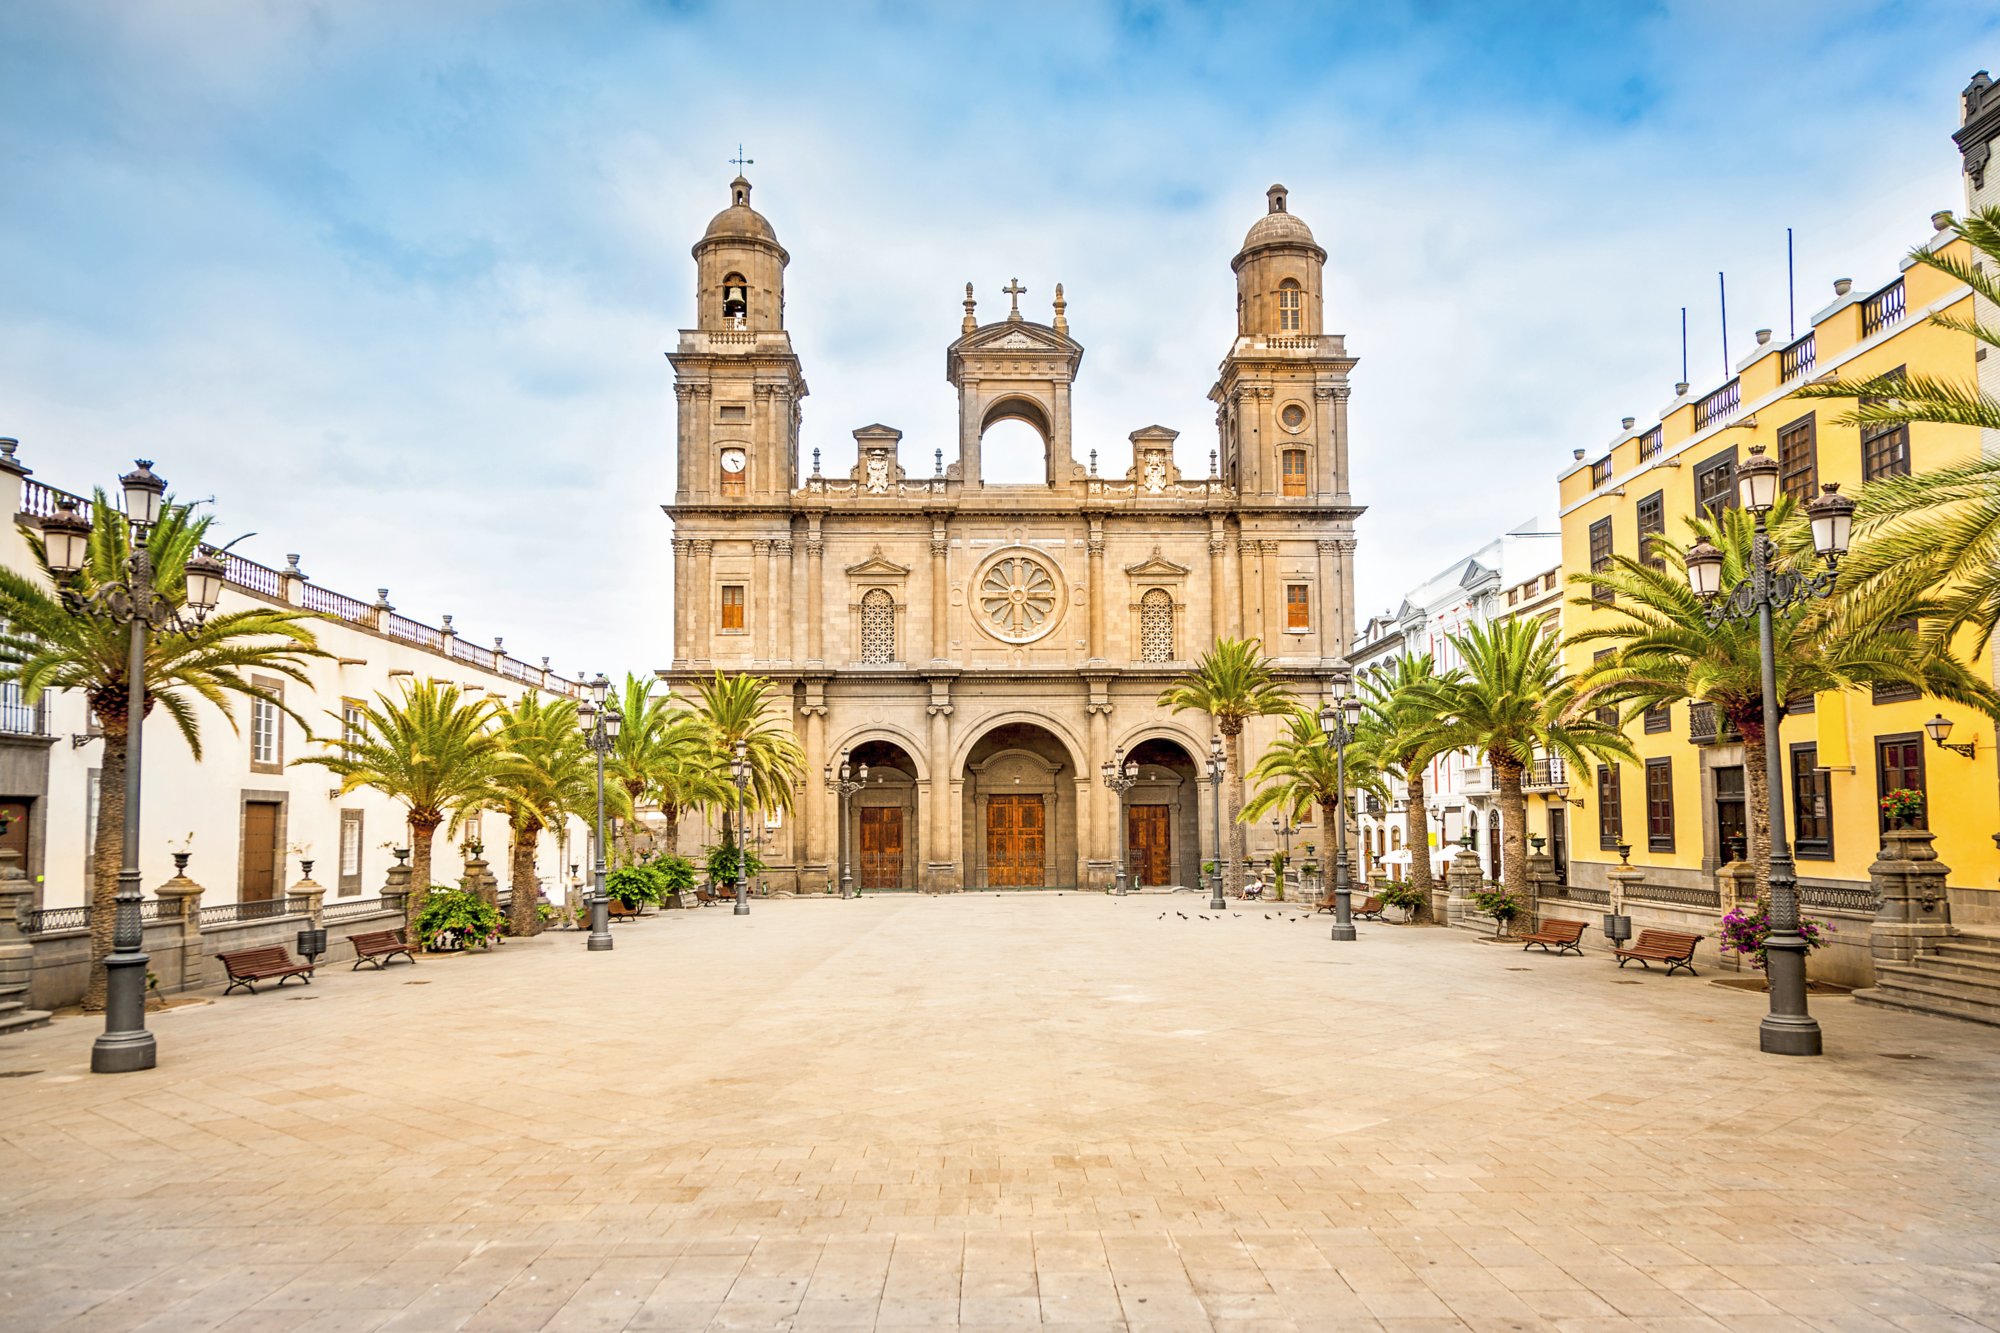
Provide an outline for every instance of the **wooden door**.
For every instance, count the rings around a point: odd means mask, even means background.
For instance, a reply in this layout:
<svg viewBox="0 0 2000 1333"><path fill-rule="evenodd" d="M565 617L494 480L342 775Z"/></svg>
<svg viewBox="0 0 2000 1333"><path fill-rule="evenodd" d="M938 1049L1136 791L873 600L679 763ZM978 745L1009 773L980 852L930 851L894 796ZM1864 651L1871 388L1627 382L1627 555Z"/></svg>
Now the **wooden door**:
<svg viewBox="0 0 2000 1333"><path fill-rule="evenodd" d="M277 896L279 860L278 836L280 807L277 802L245 802L243 813L243 858L239 899L243 901L266 901Z"/></svg>
<svg viewBox="0 0 2000 1333"><path fill-rule="evenodd" d="M0 821L5 823L4 831L0 831L0 847L17 853L21 858L18 864L24 872L29 872L29 805L26 801L8 800L0 802Z"/></svg>
<svg viewBox="0 0 2000 1333"><path fill-rule="evenodd" d="M1173 882L1171 851L1171 807L1163 804L1129 806L1127 823L1128 869L1136 884L1142 886L1164 886Z"/></svg>
<svg viewBox="0 0 2000 1333"><path fill-rule="evenodd" d="M993 795L986 799L987 884L993 887L1039 887L1045 884L1044 854L1045 850L1044 803L1040 795Z"/></svg>
<svg viewBox="0 0 2000 1333"><path fill-rule="evenodd" d="M860 821L860 888L865 889L894 889L906 887L903 882L903 811L901 807L864 807L859 811Z"/></svg>

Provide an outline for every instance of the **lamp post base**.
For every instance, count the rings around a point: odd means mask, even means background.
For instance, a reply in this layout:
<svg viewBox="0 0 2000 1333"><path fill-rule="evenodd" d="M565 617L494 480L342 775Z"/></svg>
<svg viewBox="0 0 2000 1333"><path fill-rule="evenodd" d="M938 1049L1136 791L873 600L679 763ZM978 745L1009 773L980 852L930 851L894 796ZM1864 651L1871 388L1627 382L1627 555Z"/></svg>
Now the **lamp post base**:
<svg viewBox="0 0 2000 1333"><path fill-rule="evenodd" d="M1817 1021L1809 1016L1786 1016L1768 1015L1762 1021L1760 1028L1760 1049L1763 1053L1792 1056L1818 1056L1822 1054L1822 1033Z"/></svg>
<svg viewBox="0 0 2000 1333"><path fill-rule="evenodd" d="M1211 901L1209 905L1211 910L1220 912L1227 910L1227 904L1224 896L1221 877L1218 875L1215 879Z"/></svg>
<svg viewBox="0 0 2000 1333"><path fill-rule="evenodd" d="M91 1054L92 1073L124 1073L154 1068L157 1064L157 1043L152 1033L145 1028L144 1017L146 967L150 959L145 953L114 953L106 958L106 1029L93 1043Z"/></svg>
<svg viewBox="0 0 2000 1333"><path fill-rule="evenodd" d="M1333 942L1351 942L1357 939L1356 928L1350 923L1336 923L1332 928L1330 937Z"/></svg>
<svg viewBox="0 0 2000 1333"><path fill-rule="evenodd" d="M608 899L602 895L593 896L591 907L591 933L587 941L587 950L592 952L613 950L614 942L609 928Z"/></svg>

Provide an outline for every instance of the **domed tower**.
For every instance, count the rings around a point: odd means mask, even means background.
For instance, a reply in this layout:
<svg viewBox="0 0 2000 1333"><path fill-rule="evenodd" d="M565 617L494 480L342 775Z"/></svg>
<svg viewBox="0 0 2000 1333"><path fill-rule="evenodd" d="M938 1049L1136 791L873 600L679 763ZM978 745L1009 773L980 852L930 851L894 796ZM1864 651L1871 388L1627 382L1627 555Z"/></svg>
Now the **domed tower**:
<svg viewBox="0 0 2000 1333"><path fill-rule="evenodd" d="M1285 623L1274 623L1270 615L1254 629L1269 644L1304 625L1332 628L1320 641L1327 658L1342 656L1351 638L1353 520L1360 512L1348 494L1348 376L1356 361L1345 352L1344 337L1324 331L1323 269L1327 256L1307 224L1289 209L1286 187L1274 184L1267 192L1267 212L1251 226L1232 264L1238 287L1238 328L1209 398L1216 403L1221 477L1239 493L1237 540L1243 548L1266 552L1287 533L1313 533L1317 560L1282 572ZM1282 596L1274 591L1264 600L1269 607Z"/></svg>
<svg viewBox="0 0 2000 1333"><path fill-rule="evenodd" d="M1239 334L1315 336L1323 332L1322 274L1327 252L1316 243L1308 225L1288 210L1288 193L1282 184L1273 184L1267 192L1267 212L1249 230L1232 266L1237 276Z"/></svg>
<svg viewBox="0 0 2000 1333"><path fill-rule="evenodd" d="M800 403L808 391L784 322L783 277L789 258L768 221L750 206L751 183L740 176L730 184L730 204L712 219L692 251L697 266L695 327L681 329L677 348L667 355L674 369L677 412L675 497L666 509L675 522L676 662L743 666L769 657L781 637L774 613L756 595L774 576L767 564L790 543L790 496L799 483L797 462Z"/></svg>

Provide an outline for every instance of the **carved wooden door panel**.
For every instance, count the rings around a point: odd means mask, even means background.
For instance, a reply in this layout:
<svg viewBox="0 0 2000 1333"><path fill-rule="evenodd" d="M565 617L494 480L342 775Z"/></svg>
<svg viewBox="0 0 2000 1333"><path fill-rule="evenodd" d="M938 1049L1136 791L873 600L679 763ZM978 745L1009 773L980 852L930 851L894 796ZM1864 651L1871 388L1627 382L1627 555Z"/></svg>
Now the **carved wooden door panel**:
<svg viewBox="0 0 2000 1333"><path fill-rule="evenodd" d="M1040 795L994 795L987 798L986 820L987 838L987 884L993 887L1039 887L1045 884L1044 858L1045 850L1044 803Z"/></svg>
<svg viewBox="0 0 2000 1333"><path fill-rule="evenodd" d="M1128 866L1138 885L1159 886L1172 883L1171 836L1171 806L1158 804L1132 806L1128 808Z"/></svg>
<svg viewBox="0 0 2000 1333"><path fill-rule="evenodd" d="M860 887L864 889L893 889L905 887L903 883L903 810L899 807L865 807L860 810Z"/></svg>

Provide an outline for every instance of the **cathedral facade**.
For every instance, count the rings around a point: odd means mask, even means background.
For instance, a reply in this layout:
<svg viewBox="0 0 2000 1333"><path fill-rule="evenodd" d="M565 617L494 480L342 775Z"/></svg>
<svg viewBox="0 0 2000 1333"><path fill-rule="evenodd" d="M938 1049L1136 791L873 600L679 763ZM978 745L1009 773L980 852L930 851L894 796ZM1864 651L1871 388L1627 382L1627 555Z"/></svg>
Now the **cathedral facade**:
<svg viewBox="0 0 2000 1333"><path fill-rule="evenodd" d="M1135 883L1192 885L1215 847L1207 717L1159 709L1156 696L1219 637L1258 637L1296 697L1315 708L1351 637L1353 522L1360 511L1348 496L1348 378L1355 361L1323 323L1323 251L1276 185L1236 257L1238 323L1212 390L1219 438L1207 476L1184 476L1174 461L1175 430L1153 424L1130 432L1134 463L1123 476L1102 476L1077 461L1070 404L1084 350L1071 336L1060 284L1046 324L1023 315L1015 282L1005 317L981 324L968 283L961 336L946 349L945 372L959 405L956 447L926 440L912 450L892 425L859 427L853 471L833 477L800 457L804 375L785 326L785 251L741 178L695 248L698 318L668 356L675 371L677 472L674 502L674 661L660 676L676 687L717 669L765 674L789 694L810 772L790 814L761 821L771 887L817 893L837 883L845 863L862 889L1109 885L1124 847ZM1043 480L1023 486L982 482L981 440L1000 421L1026 422L1044 442ZM867 781L844 802L822 780L845 758ZM1099 778L1105 761L1131 762L1138 778L1122 801ZM1279 726L1260 719L1243 736L1247 763ZM1257 827L1252 848L1269 849L1274 834Z"/></svg>

